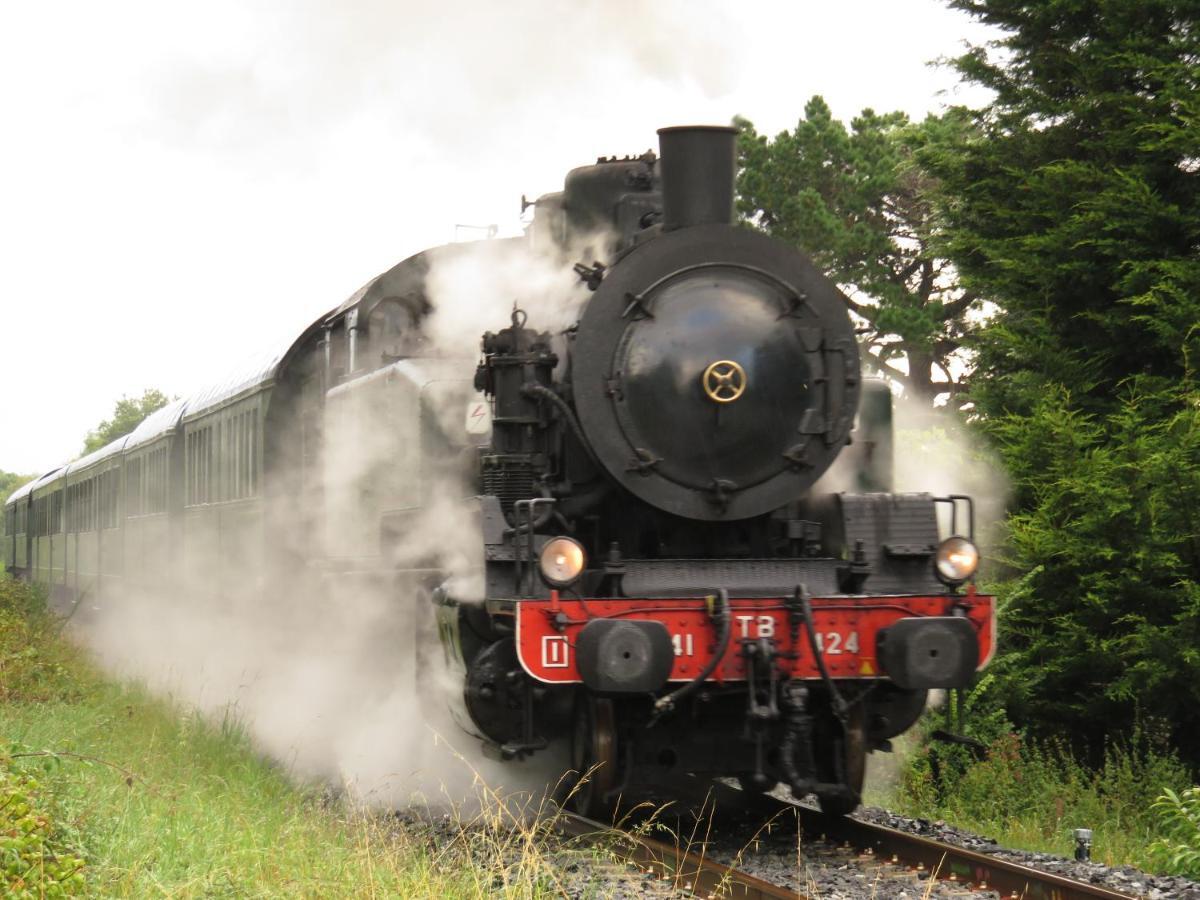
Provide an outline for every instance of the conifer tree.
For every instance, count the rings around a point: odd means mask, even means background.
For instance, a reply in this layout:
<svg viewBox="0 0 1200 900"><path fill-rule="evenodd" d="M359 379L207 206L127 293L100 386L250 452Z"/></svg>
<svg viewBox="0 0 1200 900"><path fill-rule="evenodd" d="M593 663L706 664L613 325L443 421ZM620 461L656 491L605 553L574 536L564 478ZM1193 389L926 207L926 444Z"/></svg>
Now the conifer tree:
<svg viewBox="0 0 1200 900"><path fill-rule="evenodd" d="M1181 739L1200 726L1200 342L1200 6L1175 0L955 0L950 4L1004 30L995 46L973 49L955 62L966 79L993 89L995 99L976 115L977 135L922 148L921 162L937 176L944 192L945 246L968 288L996 299L1001 312L977 341L978 364L969 384L977 415L1000 445L1015 486L1010 553L1015 579L1007 588L1003 637L1013 712L1018 723L1048 733L1080 735L1095 751L1104 737L1147 716L1165 721L1198 762L1200 748Z"/></svg>
<svg viewBox="0 0 1200 900"><path fill-rule="evenodd" d="M749 224L805 251L826 274L844 288L850 309L863 326L864 340L873 355L866 360L903 387L905 393L931 405L938 395L957 393L964 366L960 351L981 303L976 295L959 289L952 267L936 249L937 222L932 201L936 184L915 160L914 152L926 142L944 140L945 134L961 131L964 117L954 114L913 123L901 112L881 114L866 109L847 126L835 118L821 96L814 96L794 129L770 139L757 133L752 123L740 118L738 209Z"/></svg>

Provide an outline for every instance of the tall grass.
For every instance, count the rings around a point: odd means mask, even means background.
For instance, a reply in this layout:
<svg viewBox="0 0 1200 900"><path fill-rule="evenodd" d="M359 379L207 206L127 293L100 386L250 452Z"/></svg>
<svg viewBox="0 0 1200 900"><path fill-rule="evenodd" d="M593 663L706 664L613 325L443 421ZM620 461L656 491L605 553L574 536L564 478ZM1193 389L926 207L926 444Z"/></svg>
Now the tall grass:
<svg viewBox="0 0 1200 900"><path fill-rule="evenodd" d="M1110 865L1129 864L1152 871L1165 871L1161 860L1150 848L1165 835L1165 818L1154 800L1166 790L1180 792L1192 784L1192 775L1164 743L1140 729L1126 740L1109 743L1098 766L1092 768L1081 762L1065 743L1036 743L1010 731L993 738L985 760L968 759L959 749L926 742L910 758L891 803L900 813L941 821L989 836L1005 846L1073 856L1075 828L1093 830L1092 858Z"/></svg>
<svg viewBox="0 0 1200 900"><path fill-rule="evenodd" d="M21 881L0 869L0 895L53 896L57 890L115 897L468 897L560 895L553 848L544 840L549 824L479 787L482 813L454 816L431 823L358 807L319 785L297 785L279 766L255 752L245 732L232 718L213 722L154 697L138 686L109 682L62 638L36 593L0 575L0 787L22 786L22 805L41 818L47 851L39 858L64 861L62 885L23 863ZM0 831L19 827L0 817Z"/></svg>

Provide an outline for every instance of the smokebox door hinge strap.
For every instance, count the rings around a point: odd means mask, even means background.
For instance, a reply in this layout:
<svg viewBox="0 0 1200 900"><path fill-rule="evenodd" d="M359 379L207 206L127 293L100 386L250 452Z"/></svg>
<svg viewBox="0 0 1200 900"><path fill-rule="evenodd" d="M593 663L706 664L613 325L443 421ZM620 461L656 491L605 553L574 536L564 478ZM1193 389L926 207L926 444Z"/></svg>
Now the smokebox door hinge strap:
<svg viewBox="0 0 1200 900"><path fill-rule="evenodd" d="M859 374L854 355L851 351L851 341L838 340L825 343L824 350L826 377L824 381L825 407L828 412L826 423L825 441L828 446L838 442L838 435L849 435L853 422L854 407L846 403L846 394L854 390L859 382ZM835 354L839 357L836 361L832 358ZM838 372L843 375L839 381Z"/></svg>

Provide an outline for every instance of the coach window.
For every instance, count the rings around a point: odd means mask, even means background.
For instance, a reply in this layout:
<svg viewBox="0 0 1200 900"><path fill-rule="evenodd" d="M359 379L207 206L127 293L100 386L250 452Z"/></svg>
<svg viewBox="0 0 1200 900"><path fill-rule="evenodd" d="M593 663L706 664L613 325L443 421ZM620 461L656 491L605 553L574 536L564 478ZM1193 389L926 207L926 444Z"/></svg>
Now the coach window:
<svg viewBox="0 0 1200 900"><path fill-rule="evenodd" d="M117 515L117 495L116 491L117 483L116 477L119 472L114 468L110 468L100 476L101 498L100 508L101 514L100 527L106 529L115 527Z"/></svg>
<svg viewBox="0 0 1200 900"><path fill-rule="evenodd" d="M230 421L227 416L217 422L215 459L217 470L217 476L214 500L219 502L230 499L229 483L229 468L230 456L229 451Z"/></svg>
<svg viewBox="0 0 1200 900"><path fill-rule="evenodd" d="M200 500L200 445L198 432L194 432L187 436L190 444L189 451L189 503L193 505L198 504Z"/></svg>
<svg viewBox="0 0 1200 900"><path fill-rule="evenodd" d="M258 489L258 477L259 445L259 422L257 409L252 409L251 422L250 455L251 462L250 477L250 495L255 496Z"/></svg>

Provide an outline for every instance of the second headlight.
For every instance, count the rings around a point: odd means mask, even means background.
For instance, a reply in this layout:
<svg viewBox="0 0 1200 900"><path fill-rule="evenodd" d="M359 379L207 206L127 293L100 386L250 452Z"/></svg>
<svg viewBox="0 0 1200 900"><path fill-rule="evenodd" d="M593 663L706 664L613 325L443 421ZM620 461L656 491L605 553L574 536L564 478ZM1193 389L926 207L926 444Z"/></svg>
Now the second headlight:
<svg viewBox="0 0 1200 900"><path fill-rule="evenodd" d="M960 584L975 574L978 568L980 559L979 551L971 541L960 536L953 536L941 542L937 550L935 562L938 578L949 584Z"/></svg>
<svg viewBox="0 0 1200 900"><path fill-rule="evenodd" d="M542 548L539 559L540 572L547 583L556 587L565 587L579 578L586 566L586 555L581 545L572 538L559 536L549 540Z"/></svg>

